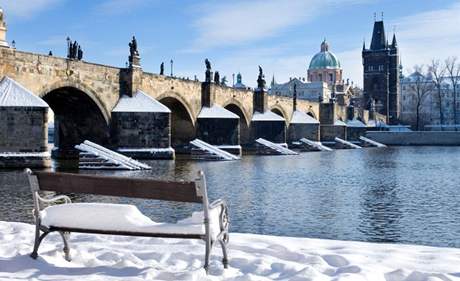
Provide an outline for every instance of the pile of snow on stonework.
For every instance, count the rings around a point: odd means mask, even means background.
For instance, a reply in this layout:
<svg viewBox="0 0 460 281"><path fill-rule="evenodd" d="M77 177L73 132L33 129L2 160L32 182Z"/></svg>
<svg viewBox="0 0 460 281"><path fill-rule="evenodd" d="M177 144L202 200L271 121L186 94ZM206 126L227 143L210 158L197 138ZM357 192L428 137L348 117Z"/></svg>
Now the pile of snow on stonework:
<svg viewBox="0 0 460 281"><path fill-rule="evenodd" d="M404 245L384 244L267 236L247 234L230 234L229 253L230 260L228 269L224 270L221 261L222 255L219 247L215 247L211 255L210 273L207 277L202 267L204 259L204 245L202 241L193 240L132 237L82 234L72 234L70 239L72 262L66 262L63 257L61 237L57 234L52 234L44 240L39 252L39 259L33 260L29 256L33 243L34 226L28 224L8 222L0 222L0 280L188 280L242 280L253 281L286 280L295 281L306 280L333 281L361 280L382 281L425 281L460 280L460 249Z"/></svg>
<svg viewBox="0 0 460 281"><path fill-rule="evenodd" d="M142 91L138 90L132 97L124 95L120 98L117 104L111 112L154 112L171 113L170 109L158 101L148 95Z"/></svg>
<svg viewBox="0 0 460 281"><path fill-rule="evenodd" d="M0 81L0 107L49 107L48 104L38 97L14 80L6 76Z"/></svg>
<svg viewBox="0 0 460 281"><path fill-rule="evenodd" d="M277 114L270 111L267 111L263 113L258 112L254 112L252 119L252 121L285 121L283 117L282 117Z"/></svg>
<svg viewBox="0 0 460 281"><path fill-rule="evenodd" d="M352 119L354 120L348 120L346 124L347 124L348 127L361 128L365 128L368 126L362 122L361 121L357 119Z"/></svg>
<svg viewBox="0 0 460 281"><path fill-rule="evenodd" d="M231 119L239 119L239 116L226 109L222 107L217 105L213 105L212 107L202 107L200 114L199 113L198 118L213 118L220 119L218 118Z"/></svg>
<svg viewBox="0 0 460 281"><path fill-rule="evenodd" d="M334 126L346 126L348 125L344 122L340 120L336 120L334 123Z"/></svg>
<svg viewBox="0 0 460 281"><path fill-rule="evenodd" d="M299 111L294 111L290 124L319 124L319 121L307 114L303 112Z"/></svg>

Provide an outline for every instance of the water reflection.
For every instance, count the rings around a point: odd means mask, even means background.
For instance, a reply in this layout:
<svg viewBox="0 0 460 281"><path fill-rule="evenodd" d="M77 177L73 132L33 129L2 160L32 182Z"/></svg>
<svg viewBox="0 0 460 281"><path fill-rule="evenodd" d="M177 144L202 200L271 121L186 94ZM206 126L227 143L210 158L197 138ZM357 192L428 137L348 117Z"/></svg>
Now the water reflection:
<svg viewBox="0 0 460 281"><path fill-rule="evenodd" d="M204 170L207 176L210 199L224 198L229 202L231 219L231 231L306 237L385 242L413 243L440 246L460 246L460 200L458 171L460 167L460 147L404 147L382 149L344 150L331 153L305 153L295 157L291 156L269 157L248 156L238 162L196 162L187 160L165 161L150 161L152 171L80 171L84 173L136 177L148 177L171 180L194 180L198 170ZM21 171L0 171L0 220L31 222L32 201L29 187ZM194 204L188 204L85 195L72 195L72 199L77 202L97 201L136 204L145 214L158 221L174 221L185 217L201 206ZM55 164L54 170L76 172L74 163L60 162Z"/></svg>

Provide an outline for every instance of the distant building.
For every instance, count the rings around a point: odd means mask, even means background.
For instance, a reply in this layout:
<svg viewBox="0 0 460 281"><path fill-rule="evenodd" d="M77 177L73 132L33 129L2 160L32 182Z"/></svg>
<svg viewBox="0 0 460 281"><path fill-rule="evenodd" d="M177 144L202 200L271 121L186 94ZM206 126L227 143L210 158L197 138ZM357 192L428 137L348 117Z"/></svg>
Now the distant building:
<svg viewBox="0 0 460 281"><path fill-rule="evenodd" d="M355 87L347 79L346 83L342 78L342 70L340 62L336 55L329 50L329 44L324 40L321 44L320 52L314 55L309 65L308 70L307 81L303 78L292 78L286 83L277 84L273 78L269 92L272 95L292 97L294 84L296 85L298 98L301 99L319 102L328 102L332 100L344 105L348 105L352 96L354 96L353 90Z"/></svg>
<svg viewBox="0 0 460 281"><path fill-rule="evenodd" d="M238 73L237 76L237 81L235 85L232 87L239 89L247 89L248 87L242 83L242 77L241 73Z"/></svg>
<svg viewBox="0 0 460 281"><path fill-rule="evenodd" d="M310 63L308 70L308 78L310 82L325 82L330 86L342 83L342 70L341 65L339 60L334 53L329 51L329 44L324 40L321 44L320 52L314 55Z"/></svg>
<svg viewBox="0 0 460 281"><path fill-rule="evenodd" d="M443 117L443 130L451 130L455 129L454 125L460 123L454 121L454 102L453 89L447 76L441 86L442 103L439 102L439 95L431 74L429 73L426 77L422 74L418 72L414 72L406 77L401 77L400 122L409 125L416 129L416 106L418 99L416 91L416 85L417 81L423 81L428 84L427 87L430 90L421 101L421 106L419 116L419 130L441 130L441 110ZM457 112L460 112L460 103L457 101Z"/></svg>
<svg viewBox="0 0 460 281"><path fill-rule="evenodd" d="M375 21L374 26L371 44L369 49L363 44L362 56L363 60L364 86L363 92L365 109L370 110L373 108L379 113L387 116L387 123L397 125L400 111L399 106L400 91L399 93L399 70L400 66L399 53L395 34L393 38L391 45L388 44L385 33L383 21Z"/></svg>

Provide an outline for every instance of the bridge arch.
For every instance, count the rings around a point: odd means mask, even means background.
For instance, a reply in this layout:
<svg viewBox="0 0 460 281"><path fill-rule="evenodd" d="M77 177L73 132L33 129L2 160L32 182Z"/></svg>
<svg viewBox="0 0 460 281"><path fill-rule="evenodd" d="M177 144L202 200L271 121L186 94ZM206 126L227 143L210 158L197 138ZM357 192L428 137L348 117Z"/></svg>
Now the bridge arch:
<svg viewBox="0 0 460 281"><path fill-rule="evenodd" d="M284 108L276 104L277 105L272 106L270 110L274 113L284 118L286 123L287 123L291 120L289 120L290 115L284 110Z"/></svg>
<svg viewBox="0 0 460 281"><path fill-rule="evenodd" d="M59 81L54 83L43 86L38 92L39 97L43 98L44 96L53 91L63 88L73 88L78 90L84 93L97 105L103 116L107 124L111 123L110 122L110 118L111 114L109 110L104 106L104 102L100 99L96 92L89 87L81 83L73 81Z"/></svg>
<svg viewBox="0 0 460 281"><path fill-rule="evenodd" d="M78 152L74 147L86 140L92 141L102 145L108 145L110 141L110 137L109 118L106 111L97 102L93 95L78 88L63 83L61 87L54 85L40 92L40 96L47 102L54 113L54 124L55 132L53 156L59 158L74 158L78 157Z"/></svg>
<svg viewBox="0 0 460 281"><path fill-rule="evenodd" d="M246 109L243 104L238 100L233 98L223 103L223 107L229 110L238 115L239 114L227 108L228 107L233 108L233 110L241 112L241 113L243 117L242 119L240 115L240 120L243 119L247 126L249 126L251 121L251 117L248 113Z"/></svg>
<svg viewBox="0 0 460 281"><path fill-rule="evenodd" d="M240 144L248 144L250 141L250 133L249 126L250 120L247 119L244 109L238 101L235 100L228 103L224 106L224 108L239 116L240 139Z"/></svg>
<svg viewBox="0 0 460 281"><path fill-rule="evenodd" d="M315 111L309 110L305 113L308 113L306 114L312 117L317 120L318 120L315 113L313 112Z"/></svg>
<svg viewBox="0 0 460 281"><path fill-rule="evenodd" d="M169 91L162 94L155 98L159 101L164 100L168 98L177 100L184 107L191 119L194 127L196 122L198 112L201 108L197 109L199 110L193 110L193 106L183 97L186 95L182 94L182 95L176 92L170 91ZM171 107L170 110L174 110Z"/></svg>
<svg viewBox="0 0 460 281"><path fill-rule="evenodd" d="M196 135L196 119L193 114L189 106L179 95L175 93L169 92L158 97L158 101L168 107L171 111L171 144L179 153L188 146L190 141L194 139Z"/></svg>

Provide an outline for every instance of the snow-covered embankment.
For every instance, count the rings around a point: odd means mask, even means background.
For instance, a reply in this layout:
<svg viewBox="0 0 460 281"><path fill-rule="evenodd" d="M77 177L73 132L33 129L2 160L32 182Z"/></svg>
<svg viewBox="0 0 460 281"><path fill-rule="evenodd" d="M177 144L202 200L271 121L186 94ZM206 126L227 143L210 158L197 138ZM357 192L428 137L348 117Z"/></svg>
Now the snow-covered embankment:
<svg viewBox="0 0 460 281"><path fill-rule="evenodd" d="M312 239L279 237L245 234L231 234L229 247L230 261L230 268L224 271L220 262L221 256L220 247L213 248L210 276L206 276L203 269L204 247L202 241L95 235L72 234L70 242L73 261L69 263L64 260L62 250L62 242L57 234L53 234L46 238L40 249L40 259L34 260L28 256L32 248L34 227L28 224L8 222L0 222L0 280L187 280L292 280L330 280L415 281L460 280L460 249L402 245L380 244Z"/></svg>

